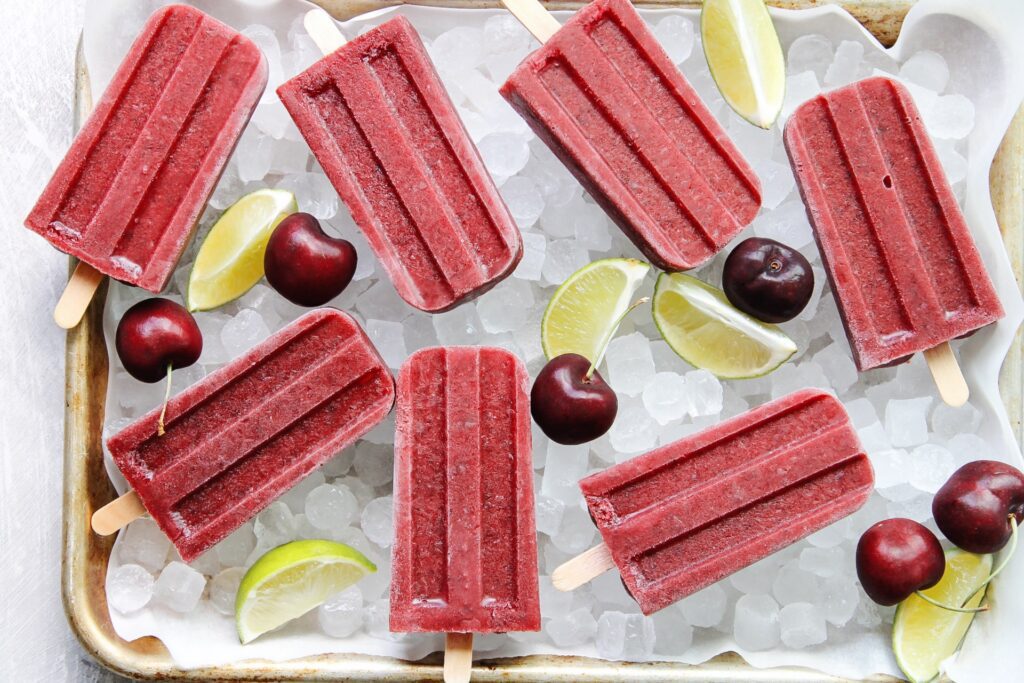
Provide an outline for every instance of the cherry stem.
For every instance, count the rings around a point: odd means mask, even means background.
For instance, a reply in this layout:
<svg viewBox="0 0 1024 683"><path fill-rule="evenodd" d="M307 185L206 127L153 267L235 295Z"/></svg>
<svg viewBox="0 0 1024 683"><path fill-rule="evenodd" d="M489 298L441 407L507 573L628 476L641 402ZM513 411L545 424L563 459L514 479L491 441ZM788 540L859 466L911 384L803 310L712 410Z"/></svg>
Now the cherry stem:
<svg viewBox="0 0 1024 683"><path fill-rule="evenodd" d="M163 436L165 433L165 419L167 407L171 393L173 364L168 363L167 378L164 402L158 419L157 432L158 436Z"/></svg>
<svg viewBox="0 0 1024 683"><path fill-rule="evenodd" d="M937 607L950 611L964 613L974 613L987 611L989 608L987 604L976 608L955 607L944 604L926 595L921 591L919 590L914 593L920 598L926 602Z"/></svg>
<svg viewBox="0 0 1024 683"><path fill-rule="evenodd" d="M607 348L625 317L638 307L650 301L650 297L642 297L630 305L614 322L602 343L597 354L595 354L595 358L591 363L584 377L584 381L588 381L596 370L598 364L603 357Z"/></svg>
<svg viewBox="0 0 1024 683"><path fill-rule="evenodd" d="M984 582L963 601L962 606L968 602L980 591L992 582L1001 571L1005 568L1016 551L1018 539L1018 525L1015 515L1009 514L1009 520L1011 531L1011 536L1009 542L1009 546L1000 563Z"/></svg>

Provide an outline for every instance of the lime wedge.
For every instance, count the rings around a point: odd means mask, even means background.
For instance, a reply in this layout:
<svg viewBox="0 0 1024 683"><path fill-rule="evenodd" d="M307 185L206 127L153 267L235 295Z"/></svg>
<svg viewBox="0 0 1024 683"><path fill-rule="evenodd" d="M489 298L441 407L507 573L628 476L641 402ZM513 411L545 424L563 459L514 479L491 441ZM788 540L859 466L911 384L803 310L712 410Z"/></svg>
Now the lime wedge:
<svg viewBox="0 0 1024 683"><path fill-rule="evenodd" d="M956 652L973 620L975 614L950 611L930 604L916 595L912 595L897 606L893 628L893 649L898 666L912 683L923 683L938 677L941 662ZM992 568L992 555L975 555L959 549L952 549L945 553L946 563L945 573L939 583L922 592L942 604L960 606L988 577ZM986 591L981 589L965 606L973 608L980 604Z"/></svg>
<svg viewBox="0 0 1024 683"><path fill-rule="evenodd" d="M742 117L754 125L767 129L771 127L781 111L785 88L785 69L782 49L764 0L704 0L701 16L701 34L705 55L713 78L727 103Z"/></svg>
<svg viewBox="0 0 1024 683"><path fill-rule="evenodd" d="M792 356L797 350L796 344L776 326L763 323L735 309L728 301L723 292L692 277L678 273L663 273L657 279L653 301L653 317L664 339L679 356L696 367L705 369L722 378L737 379L757 377L773 371Z"/></svg>
<svg viewBox="0 0 1024 683"><path fill-rule="evenodd" d="M187 306L190 311L210 310L233 300L246 292L264 276L264 254L269 237L280 221L298 210L295 197L290 191L278 189L261 189L244 196L226 210L213 226L202 243L191 271L187 295Z"/></svg>
<svg viewBox="0 0 1024 683"><path fill-rule="evenodd" d="M376 566L362 554L350 546L326 540L302 540L288 543L272 549L257 560L243 577L236 597L236 625L240 640L244 644L317 607L333 594L345 589L368 574L376 571Z"/></svg>
<svg viewBox="0 0 1024 683"><path fill-rule="evenodd" d="M567 353L577 353L599 364L608 340L614 333L617 322L629 306L632 298L651 268L649 264L630 258L610 258L593 262L573 273L556 291L548 304L541 322L542 347L548 359Z"/></svg>

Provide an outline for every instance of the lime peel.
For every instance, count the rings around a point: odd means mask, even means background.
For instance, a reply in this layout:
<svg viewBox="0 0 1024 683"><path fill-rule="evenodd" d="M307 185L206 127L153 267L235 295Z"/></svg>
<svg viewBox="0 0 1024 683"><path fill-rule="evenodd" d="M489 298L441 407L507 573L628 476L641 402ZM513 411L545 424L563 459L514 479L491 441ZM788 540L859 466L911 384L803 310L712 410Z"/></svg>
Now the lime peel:
<svg viewBox="0 0 1024 683"><path fill-rule="evenodd" d="M693 277L679 273L662 273L656 283L652 306L654 320L662 336L676 354L695 367L705 369L724 379L744 379L762 376L771 372L788 360L797 350L796 344L776 326L764 323L734 308L721 291Z"/></svg>
<svg viewBox="0 0 1024 683"><path fill-rule="evenodd" d="M259 558L248 570L241 581L236 598L236 626L240 641L244 644L316 608L329 597L355 583L368 574L376 572L376 566L359 551L347 545L332 541L311 539L290 542L272 549Z"/></svg>
<svg viewBox="0 0 1024 683"><path fill-rule="evenodd" d="M220 216L202 242L190 273L186 300L189 311L200 311L213 309L237 298L254 286L264 275L263 258L270 235L283 219L298 210L295 196L287 190L264 188L246 195L233 204Z"/></svg>
<svg viewBox="0 0 1024 683"><path fill-rule="evenodd" d="M610 258L592 262L572 274L552 295L541 321L541 337L542 349L548 359L567 353L578 353L591 361L595 367L600 364L607 345L630 305L633 296L652 267L646 263L632 258Z"/></svg>

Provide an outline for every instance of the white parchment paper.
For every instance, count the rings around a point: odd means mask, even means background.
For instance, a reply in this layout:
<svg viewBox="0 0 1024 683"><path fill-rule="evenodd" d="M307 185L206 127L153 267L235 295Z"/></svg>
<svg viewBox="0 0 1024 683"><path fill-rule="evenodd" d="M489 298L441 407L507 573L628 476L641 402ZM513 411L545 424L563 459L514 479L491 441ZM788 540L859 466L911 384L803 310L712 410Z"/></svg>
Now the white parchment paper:
<svg viewBox="0 0 1024 683"><path fill-rule="evenodd" d="M950 66L950 90L966 95L976 106L976 124L969 140L969 168L963 208L1008 316L960 344L960 355L972 392L972 401L985 415L982 435L1001 450L985 457L1003 459L1021 467L1020 454L998 392L998 372L1024 312L1022 300L1006 254L990 201L988 171L995 151L1024 94L1024 44L1019 35L1024 23L1024 4L1016 0L922 0L909 12L897 44L887 52L898 61L924 48L943 54ZM239 645L232 620L215 612L204 603L191 615L146 611L133 615L111 614L116 631L128 640L151 634L163 640L179 667L225 664L247 658L282 660L316 654L354 652L416 660L444 646L440 636L420 636L396 643L361 635L342 640L321 635L311 614L244 647ZM1024 557L1015 559L989 593L994 609L978 617L958 658L949 665L954 680L983 682L1019 680L1024 669L1024 649L1020 645L1019 627L1024 615ZM797 651L782 648L741 654L754 666L800 665L834 674L860 678L875 673L899 674L890 651L889 628L884 624L872 633L830 639L822 645ZM133 38L152 9L162 3L131 0L89 0L86 13L85 48L95 94L102 91ZM853 18L834 5L809 10L772 12L784 48L799 35L819 32L834 41L853 40L863 43L867 52L885 51ZM254 23L272 26L282 37L311 5L303 0L195 0L191 3L239 29ZM456 25L480 25L498 10L459 10L409 6L378 11L341 24L348 37L397 13L405 14L428 39ZM487 658L533 654L597 656L592 646L566 650L543 645L526 645L506 639L505 646L484 654ZM730 635L703 637L675 660L698 664L726 650L738 650ZM675 12L695 18L693 10L640 10L650 21ZM564 22L568 12L555 13Z"/></svg>

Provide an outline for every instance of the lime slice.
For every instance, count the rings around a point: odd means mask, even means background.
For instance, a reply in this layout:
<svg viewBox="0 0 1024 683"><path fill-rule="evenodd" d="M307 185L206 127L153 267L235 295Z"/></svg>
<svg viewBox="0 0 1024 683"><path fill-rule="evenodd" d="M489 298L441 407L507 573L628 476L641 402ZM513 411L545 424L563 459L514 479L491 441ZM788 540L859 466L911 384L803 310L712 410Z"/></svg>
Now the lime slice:
<svg viewBox="0 0 1024 683"><path fill-rule="evenodd" d="M773 371L792 356L797 350L796 344L776 326L763 323L734 308L728 301L723 292L692 277L678 273L663 273L658 277L653 300L653 317L664 339L678 355L695 367L706 369L722 378L737 379L757 377Z"/></svg>
<svg viewBox="0 0 1024 683"><path fill-rule="evenodd" d="M244 644L267 632L316 608L330 596L352 585L368 574L376 571L376 566L362 554L350 546L326 540L302 540L288 543L272 549L257 560L243 577L236 597L236 625L240 640Z"/></svg>
<svg viewBox="0 0 1024 683"><path fill-rule="evenodd" d="M956 652L974 618L974 613L960 613L936 607L914 594L898 605L895 615L893 630L893 649L898 666L912 683L923 683L938 677L941 662ZM988 577L992 568L992 555L975 555L959 549L946 551L946 567L942 579L935 586L922 592L942 604L960 606ZM965 606L973 608L980 604L986 591L981 589Z"/></svg>
<svg viewBox="0 0 1024 683"><path fill-rule="evenodd" d="M541 322L542 349L548 359L570 352L579 354L598 364L620 318L629 306L632 298L650 269L650 265L638 260L626 258L610 258L593 262L573 273L556 291L548 304Z"/></svg>
<svg viewBox="0 0 1024 683"><path fill-rule="evenodd" d="M264 276L264 254L269 237L280 221L298 210L295 197L290 191L278 189L261 189L244 196L226 210L212 227L201 246L191 271L187 296L187 306L190 311L210 310L241 296Z"/></svg>
<svg viewBox="0 0 1024 683"><path fill-rule="evenodd" d="M742 117L751 123L765 129L770 128L779 115L783 103L785 87L785 69L782 49L764 0L704 0L701 16L701 34L706 58L713 78L727 103Z"/></svg>

